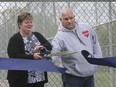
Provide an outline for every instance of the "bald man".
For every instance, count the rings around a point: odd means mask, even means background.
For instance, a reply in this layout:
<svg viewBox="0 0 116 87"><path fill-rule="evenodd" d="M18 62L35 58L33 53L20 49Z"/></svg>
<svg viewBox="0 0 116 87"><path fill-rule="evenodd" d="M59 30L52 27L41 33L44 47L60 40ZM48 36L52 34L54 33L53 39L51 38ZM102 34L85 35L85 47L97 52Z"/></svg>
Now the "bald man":
<svg viewBox="0 0 116 87"><path fill-rule="evenodd" d="M75 51L79 53L59 57L55 56L51 58L54 60L58 58L61 58L60 66L68 69L66 71L64 74L62 74L63 87L94 87L94 74L96 70L97 66L95 65L89 64L86 60L82 55L81 52L82 50L86 50L92 54L92 56L96 57L97 58L102 57L102 52L99 44L97 35L90 25L86 24L80 24L75 21L75 16L73 12L70 8L66 8L61 11L60 18L61 23L58 29L58 31L52 42L52 47L53 45L52 52Z"/></svg>

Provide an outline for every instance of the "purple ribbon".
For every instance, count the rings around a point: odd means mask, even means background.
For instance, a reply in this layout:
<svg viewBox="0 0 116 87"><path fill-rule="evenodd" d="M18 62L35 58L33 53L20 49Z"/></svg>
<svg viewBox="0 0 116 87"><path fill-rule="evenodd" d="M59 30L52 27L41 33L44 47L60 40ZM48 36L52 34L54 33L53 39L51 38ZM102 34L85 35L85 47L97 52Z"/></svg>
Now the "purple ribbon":
<svg viewBox="0 0 116 87"><path fill-rule="evenodd" d="M56 66L51 62L47 60L36 60L22 59L7 58L0 58L0 69L3 70L30 70L45 71L52 72L65 73L66 69L64 68L58 67Z"/></svg>
<svg viewBox="0 0 116 87"><path fill-rule="evenodd" d="M82 50L81 52L82 54L89 63L97 65L107 66L116 68L116 57L111 57L97 58L93 58L89 52L85 50Z"/></svg>

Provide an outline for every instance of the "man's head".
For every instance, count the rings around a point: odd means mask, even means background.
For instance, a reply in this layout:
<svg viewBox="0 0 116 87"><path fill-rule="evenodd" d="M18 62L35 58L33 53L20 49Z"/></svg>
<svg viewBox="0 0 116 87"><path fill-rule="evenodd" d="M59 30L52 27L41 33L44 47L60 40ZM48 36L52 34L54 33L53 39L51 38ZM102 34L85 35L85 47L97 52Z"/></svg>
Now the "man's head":
<svg viewBox="0 0 116 87"><path fill-rule="evenodd" d="M70 29L70 30L75 28L75 14L74 16L73 11L69 8L64 9L62 10L60 15L60 19L62 26L68 29Z"/></svg>

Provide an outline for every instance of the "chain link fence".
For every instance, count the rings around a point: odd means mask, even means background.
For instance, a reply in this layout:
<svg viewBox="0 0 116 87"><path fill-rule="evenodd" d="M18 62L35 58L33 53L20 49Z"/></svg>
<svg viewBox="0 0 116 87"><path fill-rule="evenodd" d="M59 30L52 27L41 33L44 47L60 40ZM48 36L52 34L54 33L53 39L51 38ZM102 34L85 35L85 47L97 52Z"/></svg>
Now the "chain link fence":
<svg viewBox="0 0 116 87"><path fill-rule="evenodd" d="M107 1L103 2L99 2L99 0L95 2L92 1L88 2L84 2L84 0L81 0L80 2L77 0L71 2L70 0L65 1L43 0L39 1L35 0L37 1L27 1L29 2L24 1L20 2L16 1L12 2L0 2L0 48L0 57L4 57L7 58L8 56L6 50L9 38L15 33L18 31L17 24L17 16L20 12L25 11L27 11L33 14L34 19L33 23L34 25L33 30L36 31L37 31L44 35L47 39L51 41L57 31L57 28L60 22L59 19L59 14L61 9L67 7L71 7L74 11L76 18L77 22L82 22L91 24L97 32L101 47L102 47L103 56L106 57L112 56L116 56L116 10L116 2L109 2ZM95 87L116 87L116 72L115 68L105 67L100 65L95 75ZM46 87L62 87L62 82L61 77L59 73L53 73L49 72L49 81L46 85ZM0 87L9 87L6 78L7 72L8 71L2 70L0 72Z"/></svg>

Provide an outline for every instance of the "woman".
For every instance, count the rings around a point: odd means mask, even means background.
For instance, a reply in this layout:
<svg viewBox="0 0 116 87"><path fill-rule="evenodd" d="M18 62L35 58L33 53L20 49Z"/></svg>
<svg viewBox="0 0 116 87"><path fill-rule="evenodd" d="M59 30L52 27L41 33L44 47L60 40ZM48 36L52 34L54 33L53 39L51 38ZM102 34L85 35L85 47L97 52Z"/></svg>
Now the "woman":
<svg viewBox="0 0 116 87"><path fill-rule="evenodd" d="M12 58L17 58L28 59L32 59L36 60L43 59L39 54L40 49L39 48L44 47L48 50L51 50L52 48L49 42L38 32L32 32L32 28L33 26L32 22L33 18L31 14L27 12L22 12L18 17L17 21L19 29L19 32L18 32L11 37L8 44L7 52L9 57ZM10 87L44 87L44 84L48 81L47 78L47 74L46 72L36 71L30 71L32 70L26 71L12 70L8 70L8 75L7 77L9 84Z"/></svg>

